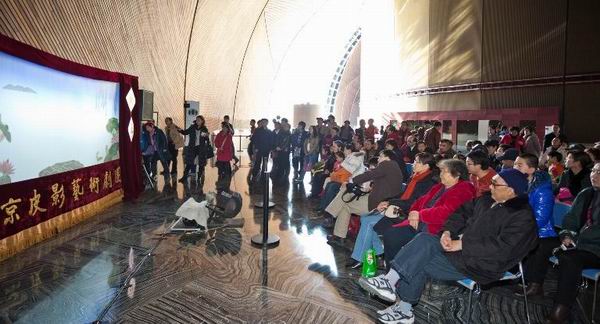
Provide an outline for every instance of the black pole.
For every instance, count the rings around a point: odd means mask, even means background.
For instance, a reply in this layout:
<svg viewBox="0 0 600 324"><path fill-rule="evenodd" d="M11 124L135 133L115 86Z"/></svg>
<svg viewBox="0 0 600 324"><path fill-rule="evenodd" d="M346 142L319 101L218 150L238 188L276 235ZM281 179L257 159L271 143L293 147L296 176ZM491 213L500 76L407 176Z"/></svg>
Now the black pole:
<svg viewBox="0 0 600 324"><path fill-rule="evenodd" d="M280 238L276 235L273 234L269 235L268 230L268 220L269 216L268 208L275 205L270 201L269 194L269 178L270 172L267 171L268 160L268 156L264 156L262 163L262 174L264 186L262 206L263 210L262 235L260 234L255 235L251 238L251 242L256 245L260 247L264 247L275 246L279 244ZM258 203L254 206L258 207Z"/></svg>

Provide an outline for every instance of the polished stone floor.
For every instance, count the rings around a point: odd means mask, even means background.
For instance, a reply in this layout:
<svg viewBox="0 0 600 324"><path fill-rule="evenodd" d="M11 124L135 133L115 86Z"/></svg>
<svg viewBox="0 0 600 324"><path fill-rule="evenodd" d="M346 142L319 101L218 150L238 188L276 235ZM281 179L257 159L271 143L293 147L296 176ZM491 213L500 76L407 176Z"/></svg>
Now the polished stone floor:
<svg viewBox="0 0 600 324"><path fill-rule="evenodd" d="M320 226L322 219L314 215L315 202L305 198L310 187L308 176L302 185L283 180L272 186L272 199L277 205L268 212L270 232L281 236L280 246L267 250L251 246L250 238L261 231L262 210L252 207L262 197L258 189L249 187L245 179L250 168L242 167L231 179L230 188L243 196L243 208L238 218L244 221L243 227L216 220L207 232L198 234L169 234L168 228L176 218L173 214L187 197L201 199L204 193L196 182L181 184L174 179L160 179L156 189L148 189L137 203L121 203L95 218L77 226L0 264L0 323L113 323L370 323L376 319L376 310L386 307L385 303L370 297L356 284L360 272L344 268L350 253L342 248L333 248L326 244L327 230ZM450 283L432 283L416 309L417 323L464 323L468 292ZM511 292L514 287L503 285L486 289L475 302L472 323L525 323L526 319L522 300L514 298ZM551 271L546 287L548 297L541 299L533 299L531 305L532 322L540 323L551 306L550 296L556 291L556 274ZM574 310L571 323L581 323L591 312L591 288L580 294L585 313L578 308ZM215 189L216 170L208 168L204 191L211 191Z"/></svg>

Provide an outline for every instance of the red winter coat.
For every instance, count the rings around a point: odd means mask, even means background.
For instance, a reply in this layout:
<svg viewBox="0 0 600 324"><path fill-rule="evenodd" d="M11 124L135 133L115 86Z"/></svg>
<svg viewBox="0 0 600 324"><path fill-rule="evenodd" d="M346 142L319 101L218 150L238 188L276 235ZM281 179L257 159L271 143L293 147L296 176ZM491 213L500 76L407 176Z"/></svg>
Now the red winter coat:
<svg viewBox="0 0 600 324"><path fill-rule="evenodd" d="M512 136L512 134L507 134L502 137L500 144L507 144L516 149L520 152L522 151L522 148L525 142L523 138L519 135L515 136Z"/></svg>
<svg viewBox="0 0 600 324"><path fill-rule="evenodd" d="M214 141L215 147L217 150L217 161L230 161L233 157L233 149L232 134L221 131L216 136Z"/></svg>
<svg viewBox="0 0 600 324"><path fill-rule="evenodd" d="M444 185L440 183L432 187L429 192L415 201L411 206L410 211L419 211L420 221L427 224L428 232L435 234L439 232L446 220L451 214L466 202L475 198L476 194L474 186L468 181L461 180L457 184L446 190L431 208L424 208L427 204ZM394 226L394 227L409 226L408 219Z"/></svg>

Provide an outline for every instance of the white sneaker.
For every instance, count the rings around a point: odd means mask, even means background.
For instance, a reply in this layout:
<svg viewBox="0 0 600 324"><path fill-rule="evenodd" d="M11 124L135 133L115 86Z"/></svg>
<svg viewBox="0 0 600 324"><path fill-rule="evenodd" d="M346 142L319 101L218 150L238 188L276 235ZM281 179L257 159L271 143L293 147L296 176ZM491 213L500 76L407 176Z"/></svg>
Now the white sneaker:
<svg viewBox="0 0 600 324"><path fill-rule="evenodd" d="M382 315L394 312L394 311L399 310L399 306L400 304L401 303L397 302L387 308L382 310L378 310L377 313L377 314L381 316Z"/></svg>
<svg viewBox="0 0 600 324"><path fill-rule="evenodd" d="M396 295L394 289L384 275L380 275L372 278L367 278L361 277L359 280L359 285L368 292L376 295L382 299L391 302L396 302Z"/></svg>
<svg viewBox="0 0 600 324"><path fill-rule="evenodd" d="M413 324L415 319L414 314L411 313L410 315L405 314L398 310L395 310L390 313L382 314L384 315L379 315L378 318L379 322L386 324Z"/></svg>

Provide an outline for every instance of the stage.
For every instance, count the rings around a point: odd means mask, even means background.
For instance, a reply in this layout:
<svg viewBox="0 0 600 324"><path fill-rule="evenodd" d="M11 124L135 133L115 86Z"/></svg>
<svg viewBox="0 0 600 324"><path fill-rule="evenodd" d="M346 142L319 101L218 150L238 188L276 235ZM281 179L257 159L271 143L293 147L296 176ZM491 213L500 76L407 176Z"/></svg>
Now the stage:
<svg viewBox="0 0 600 324"><path fill-rule="evenodd" d="M137 203L120 203L98 216L74 227L5 261L0 264L0 323L90 323L99 319L104 323L120 322L133 323L225 323L258 322L297 323L368 323L376 320L376 310L388 307L385 303L369 297L356 283L360 272L344 268L351 252L325 244L328 232L321 227L322 218L313 216L316 203L305 198L310 187L308 174L303 185L290 182L274 185L271 198L277 205L269 211L269 230L281 237L280 246L265 251L250 244L250 238L261 230L262 210L253 207L262 197L258 194L251 194L246 179L249 168L243 167L232 177L231 188L243 196L243 209L238 217L244 219L244 228L221 226L200 234L167 234L167 230L176 218L174 214L180 204L190 196L197 198L201 194L195 182L184 185L173 179L160 178L156 190L148 189ZM416 309L417 323L461 323L465 315L468 291L451 284L434 283ZM522 299L513 298L511 291L516 287L504 285L485 290L475 307L472 322L489 323L526 323ZM551 296L556 290L556 274L551 270L546 286L546 299L531 298L530 309L533 323L541 322L551 307ZM207 168L205 191L215 190L216 169ZM591 312L591 288L580 295L587 317ZM574 322L582 322L582 312L576 308Z"/></svg>

